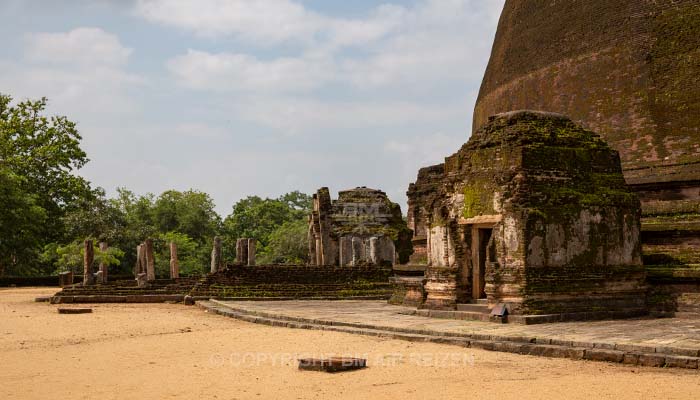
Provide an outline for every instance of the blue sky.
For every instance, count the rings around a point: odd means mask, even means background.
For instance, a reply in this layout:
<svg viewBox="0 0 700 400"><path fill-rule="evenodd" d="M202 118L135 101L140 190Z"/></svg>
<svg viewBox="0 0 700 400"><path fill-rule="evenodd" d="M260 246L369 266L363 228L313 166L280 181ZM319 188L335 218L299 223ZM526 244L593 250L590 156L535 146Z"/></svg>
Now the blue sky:
<svg viewBox="0 0 700 400"><path fill-rule="evenodd" d="M438 163L469 139L473 106L488 58L503 0L324 1L320 0L5 0L0 3L0 35L6 39L0 49L0 91L19 99L48 96L52 113L62 113L78 123L91 162L79 172L112 195L119 186L141 193L193 189L209 192L224 217L236 201L251 194L273 197L295 189L310 193L325 185L334 192L362 185L382 189L406 211L405 192L420 167Z"/></svg>

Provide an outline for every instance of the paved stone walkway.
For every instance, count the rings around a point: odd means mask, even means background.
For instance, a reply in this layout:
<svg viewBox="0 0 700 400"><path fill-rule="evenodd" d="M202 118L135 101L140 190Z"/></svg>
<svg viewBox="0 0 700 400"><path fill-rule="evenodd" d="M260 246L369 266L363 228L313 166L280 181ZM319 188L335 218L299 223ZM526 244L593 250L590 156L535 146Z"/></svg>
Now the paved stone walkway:
<svg viewBox="0 0 700 400"><path fill-rule="evenodd" d="M332 325L344 325L365 328L438 335L457 335L483 340L502 340L570 346L672 354L694 357L700 356L700 316L686 316L678 318L618 320L604 321L556 323L535 325L501 324L485 322L438 319L409 315L413 309L390 305L383 301L215 301L220 305L228 306L233 310L259 316Z"/></svg>

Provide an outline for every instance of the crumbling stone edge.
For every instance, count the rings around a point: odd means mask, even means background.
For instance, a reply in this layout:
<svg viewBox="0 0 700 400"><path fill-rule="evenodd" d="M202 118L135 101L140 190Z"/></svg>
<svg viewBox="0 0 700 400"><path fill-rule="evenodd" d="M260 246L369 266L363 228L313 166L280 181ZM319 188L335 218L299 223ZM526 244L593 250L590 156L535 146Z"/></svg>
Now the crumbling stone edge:
<svg viewBox="0 0 700 400"><path fill-rule="evenodd" d="M608 362L635 366L698 369L700 362L700 350L667 347L656 347L628 344L619 344L569 341L565 340L479 334L462 334L419 329L389 327L287 316L280 314L253 311L226 305L215 300L196 302L197 306L209 312L247 322L285 328L319 330L349 333L415 342L426 342L453 345L469 348L536 356Z"/></svg>

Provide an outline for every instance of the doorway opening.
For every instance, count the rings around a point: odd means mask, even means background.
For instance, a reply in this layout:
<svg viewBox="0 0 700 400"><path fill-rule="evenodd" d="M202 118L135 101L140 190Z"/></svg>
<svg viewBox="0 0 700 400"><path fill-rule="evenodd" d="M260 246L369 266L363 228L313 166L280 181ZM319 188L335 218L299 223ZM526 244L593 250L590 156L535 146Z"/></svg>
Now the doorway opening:
<svg viewBox="0 0 700 400"><path fill-rule="evenodd" d="M493 233L493 228L476 228L475 226L473 238L474 237L473 256L472 264L473 266L473 271L472 275L473 279L472 286L472 298L476 300L486 298L485 287L486 264L488 256L488 245Z"/></svg>

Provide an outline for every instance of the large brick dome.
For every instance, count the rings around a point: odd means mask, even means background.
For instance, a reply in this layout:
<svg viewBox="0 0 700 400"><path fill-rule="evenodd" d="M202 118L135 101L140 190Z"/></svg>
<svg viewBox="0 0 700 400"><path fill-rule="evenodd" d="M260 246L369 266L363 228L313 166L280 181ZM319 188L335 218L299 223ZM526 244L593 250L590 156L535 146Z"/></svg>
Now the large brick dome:
<svg viewBox="0 0 700 400"><path fill-rule="evenodd" d="M649 184L672 181L690 181L700 179L700 0L507 0L501 17L490 60L482 85L474 115L474 131L487 122L490 115L513 110L530 109L557 112L567 115L588 129L598 132L621 154L626 178L632 184Z"/></svg>

